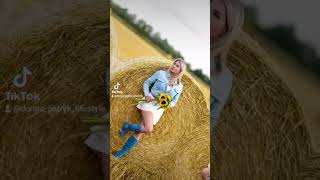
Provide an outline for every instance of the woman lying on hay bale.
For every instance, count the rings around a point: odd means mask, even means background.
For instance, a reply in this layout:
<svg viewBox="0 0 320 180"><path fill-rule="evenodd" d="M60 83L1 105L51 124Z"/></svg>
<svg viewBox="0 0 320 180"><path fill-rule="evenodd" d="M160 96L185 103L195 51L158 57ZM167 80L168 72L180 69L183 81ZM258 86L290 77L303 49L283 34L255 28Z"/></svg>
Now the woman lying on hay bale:
<svg viewBox="0 0 320 180"><path fill-rule="evenodd" d="M232 86L232 80L233 80L231 71L228 68L225 63L227 59L227 54L230 47L233 42L240 31L243 24L244 18L244 14L243 9L239 3L234 0L211 0L211 38L211 42L214 42L211 47L213 47L212 51L211 51L213 55L211 60L212 64L211 69L212 76L211 81L211 104L210 108L211 114L210 118L211 132L218 119L221 112L230 94ZM203 179L210 179L210 164L208 167L203 169L202 174Z"/></svg>
<svg viewBox="0 0 320 180"><path fill-rule="evenodd" d="M134 131L136 135L132 135L127 141L121 150L116 153L115 156L116 159L120 159L136 145L139 141L141 139L142 133L151 133L155 124L159 121L165 109L161 108L162 103L155 100L161 94L166 94L170 96L171 101L169 105L171 107L175 106L182 92L183 88L181 81L182 76L186 70L186 64L183 59L176 59L171 66L167 71L160 70L156 72L149 78L144 82L143 91L144 89L145 102L137 104L137 108L141 110L143 122L142 124L131 124L127 122L124 122L122 127L119 131L120 137L124 137L129 131Z"/></svg>

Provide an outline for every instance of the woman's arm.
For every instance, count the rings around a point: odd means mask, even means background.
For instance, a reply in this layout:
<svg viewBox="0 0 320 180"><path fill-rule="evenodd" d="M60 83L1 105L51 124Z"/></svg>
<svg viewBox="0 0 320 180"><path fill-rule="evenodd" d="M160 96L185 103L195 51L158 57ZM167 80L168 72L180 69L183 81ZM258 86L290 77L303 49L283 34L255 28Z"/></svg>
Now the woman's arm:
<svg viewBox="0 0 320 180"><path fill-rule="evenodd" d="M212 96L211 95L210 102L211 100L210 111L210 122L211 130L217 122L220 116L221 111L222 111L225 104L225 102L220 101Z"/></svg>
<svg viewBox="0 0 320 180"><path fill-rule="evenodd" d="M144 82L143 88L144 92L144 96L146 97L150 95L150 88L153 83L155 83L155 82L157 79L159 75L159 71L156 72Z"/></svg>
<svg viewBox="0 0 320 180"><path fill-rule="evenodd" d="M211 128L213 128L215 124L219 121L220 115L230 95L232 88L233 76L230 70L229 70L226 66L219 76L212 78L211 82L211 86L210 107L210 114L211 112L210 120L210 124Z"/></svg>

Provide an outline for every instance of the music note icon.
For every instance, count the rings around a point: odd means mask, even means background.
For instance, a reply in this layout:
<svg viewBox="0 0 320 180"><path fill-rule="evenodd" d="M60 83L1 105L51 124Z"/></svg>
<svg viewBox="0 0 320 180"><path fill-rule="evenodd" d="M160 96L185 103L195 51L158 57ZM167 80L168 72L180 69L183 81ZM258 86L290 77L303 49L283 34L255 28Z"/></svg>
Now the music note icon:
<svg viewBox="0 0 320 180"><path fill-rule="evenodd" d="M24 66L22 70L22 73L21 74L17 74L14 79L13 82L14 85L19 88L25 87L27 85L29 77L33 74L32 73L28 68Z"/></svg>

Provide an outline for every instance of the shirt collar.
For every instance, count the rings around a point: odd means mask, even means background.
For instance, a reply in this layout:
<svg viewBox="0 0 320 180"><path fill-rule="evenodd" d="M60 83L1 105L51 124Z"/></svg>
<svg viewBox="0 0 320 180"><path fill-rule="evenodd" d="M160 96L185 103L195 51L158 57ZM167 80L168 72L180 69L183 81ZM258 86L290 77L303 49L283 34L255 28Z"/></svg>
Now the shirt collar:
<svg viewBox="0 0 320 180"><path fill-rule="evenodd" d="M171 76L170 72L166 71L166 75L168 82L169 80L171 77ZM174 83L174 85L178 85L177 79Z"/></svg>

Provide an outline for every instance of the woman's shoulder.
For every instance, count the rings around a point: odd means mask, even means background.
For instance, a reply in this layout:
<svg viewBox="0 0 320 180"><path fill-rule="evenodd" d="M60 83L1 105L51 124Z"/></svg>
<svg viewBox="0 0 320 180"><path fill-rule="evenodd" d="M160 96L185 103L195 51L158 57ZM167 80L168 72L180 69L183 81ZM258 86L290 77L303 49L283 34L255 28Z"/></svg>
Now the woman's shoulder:
<svg viewBox="0 0 320 180"><path fill-rule="evenodd" d="M156 72L156 73L161 74L166 74L168 72L164 70L159 70L157 71Z"/></svg>
<svg viewBox="0 0 320 180"><path fill-rule="evenodd" d="M167 71L161 70L159 70L154 73L159 77L163 77L163 78L167 77Z"/></svg>

